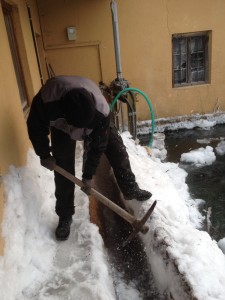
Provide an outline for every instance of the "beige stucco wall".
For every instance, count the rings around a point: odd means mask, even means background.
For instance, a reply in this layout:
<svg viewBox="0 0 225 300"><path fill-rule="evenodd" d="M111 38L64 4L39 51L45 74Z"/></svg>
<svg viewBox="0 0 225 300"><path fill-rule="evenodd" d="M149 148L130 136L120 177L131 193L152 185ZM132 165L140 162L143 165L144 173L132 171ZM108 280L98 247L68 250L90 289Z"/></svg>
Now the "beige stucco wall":
<svg viewBox="0 0 225 300"><path fill-rule="evenodd" d="M0 53L1 53L0 60L0 103L1 107L0 112L0 174L1 176L6 174L10 165L21 166L26 163L26 159L27 151L30 145L27 133L25 117L22 108L15 74L6 31L1 6L0 7L0 30L1 34ZM18 1L10 1L9 4L17 5L18 11L15 9L16 17L16 21L21 27L16 29L21 31L21 36L20 43L23 48L22 59L23 68L25 68L25 79L27 87L28 95L30 101L40 87L40 82L35 54L26 7L26 1L16 0ZM2 219L4 204L4 187L0 177L0 223ZM0 235L0 256L3 252L3 241Z"/></svg>
<svg viewBox="0 0 225 300"><path fill-rule="evenodd" d="M97 82L100 80L105 79L106 75L110 78L115 78L114 65L114 54L112 37L111 18L110 10L108 10L108 2L96 0L92 1L88 0L82 1L42 1L37 1L39 7L44 43L48 60L57 75L62 74L66 74L70 75L77 74L89 77ZM66 30L68 26L77 26L77 41L68 41ZM103 57L110 51L110 55ZM103 69L105 78L102 78ZM104 46L104 41L108 42ZM106 65L103 64L108 60ZM106 38L110 35L110 39Z"/></svg>
<svg viewBox="0 0 225 300"><path fill-rule="evenodd" d="M173 0L117 0L118 9L123 76L130 82L131 86L139 88L147 94L152 102L156 117L168 117L198 113L212 113L218 100L221 109L225 111L225 87L223 83L225 72L225 54L224 50L225 36L225 20L224 16L225 6L225 0L191 0L187 1ZM38 0L44 42L48 59L57 74L78 74L92 78L97 82L102 79L108 85L116 76L111 16L110 1L100 0L68 1L58 0ZM172 88L172 34L193 32L212 30L210 45L211 71L209 84L178 88ZM139 119L149 119L149 113L146 102L140 97L137 106ZM77 26L77 40L73 42L67 40L66 31L67 26Z"/></svg>

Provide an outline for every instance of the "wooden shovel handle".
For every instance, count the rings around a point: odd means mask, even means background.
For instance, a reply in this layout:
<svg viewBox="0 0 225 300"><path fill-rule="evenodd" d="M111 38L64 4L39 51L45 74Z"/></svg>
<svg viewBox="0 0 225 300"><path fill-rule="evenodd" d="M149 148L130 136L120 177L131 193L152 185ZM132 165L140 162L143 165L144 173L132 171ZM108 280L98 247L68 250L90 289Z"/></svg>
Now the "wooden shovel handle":
<svg viewBox="0 0 225 300"><path fill-rule="evenodd" d="M117 205L109 199L97 191L93 188L91 188L90 193L94 196L101 202L120 216L128 222L134 227L138 220L132 215L128 213L128 212ZM84 183L79 179L67 171L60 167L61 166L56 165L54 169L57 172L80 187L84 187ZM139 228L140 231L144 233L146 233L148 230L148 226L144 225L141 229Z"/></svg>

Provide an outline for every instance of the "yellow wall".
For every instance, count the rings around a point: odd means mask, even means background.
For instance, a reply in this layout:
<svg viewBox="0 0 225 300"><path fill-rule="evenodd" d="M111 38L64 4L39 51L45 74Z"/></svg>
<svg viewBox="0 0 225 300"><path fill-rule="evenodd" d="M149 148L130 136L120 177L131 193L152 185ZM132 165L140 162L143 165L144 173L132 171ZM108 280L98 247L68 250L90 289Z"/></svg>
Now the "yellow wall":
<svg viewBox="0 0 225 300"><path fill-rule="evenodd" d="M57 75L62 74L72 75L77 74L89 77L97 82L107 77L102 78L102 72L110 78L115 77L114 64L114 54L112 37L111 16L107 1L92 0L78 1L42 1L37 1L39 8L40 18L42 25L42 31L44 43L48 60ZM77 26L77 41L68 41L66 30L68 26ZM107 41L109 45L104 45L103 41ZM103 65L106 59L107 59L107 65ZM105 56L107 52L106 58L101 58ZM111 21L107 22L108 18ZM110 39L107 38L109 35Z"/></svg>
<svg viewBox="0 0 225 300"><path fill-rule="evenodd" d="M27 151L30 145L28 137L24 113L22 109L16 78L11 55L3 16L1 7L0 9L0 30L1 34L0 53L0 103L1 107L0 112L0 176L6 174L10 165L20 166L25 164L26 160ZM11 1L8 3L15 5L15 16L16 24L18 24L17 30L20 31L21 36L19 48L23 49L22 58L22 64L25 71L25 79L27 87L29 102L40 87L40 82L34 49L26 6L26 1L17 0L19 1ZM2 182L0 180L0 222L2 217L4 194L4 187ZM0 237L0 254L3 254L3 242Z"/></svg>
<svg viewBox="0 0 225 300"><path fill-rule="evenodd" d="M117 0L119 21L121 56L123 75L130 83L132 87L136 87L146 92L152 103L157 118L164 117L170 117L198 113L212 113L219 98L220 109L225 111L225 87L223 80L225 73L225 54L223 50L225 45L225 20L224 16L225 6L225 0L191 0L187 1L173 0ZM108 84L116 77L110 1L100 0L67 1L59 0L37 0L39 9L44 42L47 56L56 74L78 74L89 77L96 81L102 80ZM205 31L212 30L212 44L210 53L211 61L210 84L178 88L172 88L172 34ZM149 119L149 112L146 102L140 97L137 105L138 113L138 119ZM67 41L66 30L67 26L77 26L77 41Z"/></svg>

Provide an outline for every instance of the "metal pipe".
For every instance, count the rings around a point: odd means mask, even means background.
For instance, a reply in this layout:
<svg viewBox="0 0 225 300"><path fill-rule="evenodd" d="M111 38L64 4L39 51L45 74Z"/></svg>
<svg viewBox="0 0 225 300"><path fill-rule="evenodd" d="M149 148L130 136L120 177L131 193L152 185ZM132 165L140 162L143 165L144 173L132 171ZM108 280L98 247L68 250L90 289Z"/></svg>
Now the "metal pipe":
<svg viewBox="0 0 225 300"><path fill-rule="evenodd" d="M116 63L117 77L120 81L121 80L123 79L122 72L121 60L120 49L119 30L118 27L118 18L117 9L117 5L116 1L112 0L111 3L112 18L113 28L114 41L115 55Z"/></svg>
<svg viewBox="0 0 225 300"><path fill-rule="evenodd" d="M35 32L34 33L33 21L32 19L30 6L27 2L27 8L29 19L30 25L32 36L33 41L35 50L35 52L37 60L38 67L40 79L41 81L42 86L44 83L41 67L40 59L39 56L38 49L36 41Z"/></svg>

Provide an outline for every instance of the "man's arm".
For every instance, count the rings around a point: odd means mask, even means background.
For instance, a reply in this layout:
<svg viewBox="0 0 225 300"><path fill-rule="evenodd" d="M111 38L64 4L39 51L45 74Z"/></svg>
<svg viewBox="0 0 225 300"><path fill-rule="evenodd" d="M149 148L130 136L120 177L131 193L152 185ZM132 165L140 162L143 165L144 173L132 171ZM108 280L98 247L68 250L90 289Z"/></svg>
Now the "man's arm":
<svg viewBox="0 0 225 300"><path fill-rule="evenodd" d="M45 109L40 93L38 93L34 98L31 106L30 111L27 122L28 131L29 137L36 153L41 158L46 158L50 156L50 152L49 139L48 137L49 133L49 121L46 114Z"/></svg>

